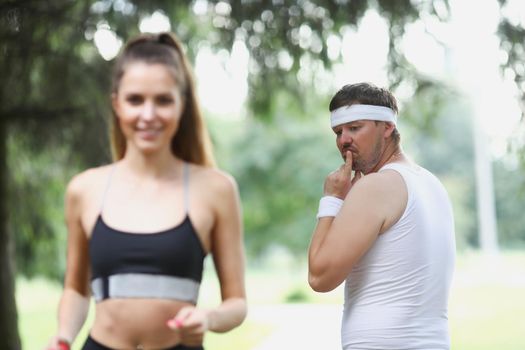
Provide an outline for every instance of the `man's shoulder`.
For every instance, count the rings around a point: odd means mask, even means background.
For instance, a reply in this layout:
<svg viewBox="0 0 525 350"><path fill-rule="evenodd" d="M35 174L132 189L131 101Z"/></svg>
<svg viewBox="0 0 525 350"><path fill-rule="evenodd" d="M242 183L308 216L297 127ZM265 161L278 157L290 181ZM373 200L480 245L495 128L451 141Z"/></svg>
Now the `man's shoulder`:
<svg viewBox="0 0 525 350"><path fill-rule="evenodd" d="M357 182L356 182L355 186L360 187L367 189L376 189L386 191L393 189L400 186L400 185L404 185L404 180L402 175L400 172L393 169L385 169L385 170L378 172L371 173L364 176Z"/></svg>
<svg viewBox="0 0 525 350"><path fill-rule="evenodd" d="M351 190L351 197L360 202L360 204L365 210L372 209L385 218L397 218L403 211L406 206L408 199L408 190L402 175L398 172L393 170L391 171L384 171L368 174L355 183Z"/></svg>

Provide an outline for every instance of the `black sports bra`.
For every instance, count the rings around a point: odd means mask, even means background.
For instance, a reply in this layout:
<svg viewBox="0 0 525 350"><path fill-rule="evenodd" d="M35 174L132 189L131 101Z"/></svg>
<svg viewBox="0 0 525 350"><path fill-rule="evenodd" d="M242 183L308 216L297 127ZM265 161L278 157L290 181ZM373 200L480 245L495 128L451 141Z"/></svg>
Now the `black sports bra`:
<svg viewBox="0 0 525 350"><path fill-rule="evenodd" d="M183 171L184 191L184 204L186 212L184 220L173 228L153 233L131 233L115 229L107 225L104 221L101 210L93 230L89 244L89 252L92 275L91 287L96 301L100 301L108 298L159 298L176 299L196 303L203 270L203 264L206 253L188 215L188 185L189 175L188 166L185 162ZM111 174L108 183L108 189L111 179ZM104 193L103 204L106 196Z"/></svg>

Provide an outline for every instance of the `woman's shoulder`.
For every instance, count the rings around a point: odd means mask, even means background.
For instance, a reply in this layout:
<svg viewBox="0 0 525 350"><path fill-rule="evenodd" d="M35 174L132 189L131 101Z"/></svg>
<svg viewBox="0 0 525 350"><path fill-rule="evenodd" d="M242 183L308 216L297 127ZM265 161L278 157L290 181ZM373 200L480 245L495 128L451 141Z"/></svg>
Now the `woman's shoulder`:
<svg viewBox="0 0 525 350"><path fill-rule="evenodd" d="M114 164L110 164L97 167L87 169L73 176L69 182L67 188L67 194L74 196L81 196L87 193L91 193L100 187L103 183L107 182L108 177L110 173L113 168Z"/></svg>
<svg viewBox="0 0 525 350"><path fill-rule="evenodd" d="M237 185L236 181L232 175L225 171L217 168L191 164L191 168L192 180L194 179L201 185L206 187L210 190L221 192L228 192L237 190Z"/></svg>

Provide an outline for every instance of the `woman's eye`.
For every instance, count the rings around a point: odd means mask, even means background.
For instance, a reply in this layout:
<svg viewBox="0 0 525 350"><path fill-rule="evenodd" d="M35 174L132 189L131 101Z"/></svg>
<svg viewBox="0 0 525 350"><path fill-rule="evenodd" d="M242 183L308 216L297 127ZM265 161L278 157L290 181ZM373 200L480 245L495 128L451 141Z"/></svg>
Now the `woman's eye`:
<svg viewBox="0 0 525 350"><path fill-rule="evenodd" d="M157 98L157 103L160 105L167 105L173 103L174 101L172 97L165 96Z"/></svg>
<svg viewBox="0 0 525 350"><path fill-rule="evenodd" d="M131 104L136 105L140 104L144 101L143 100L140 96L136 95L131 95L127 97L126 100L128 102Z"/></svg>

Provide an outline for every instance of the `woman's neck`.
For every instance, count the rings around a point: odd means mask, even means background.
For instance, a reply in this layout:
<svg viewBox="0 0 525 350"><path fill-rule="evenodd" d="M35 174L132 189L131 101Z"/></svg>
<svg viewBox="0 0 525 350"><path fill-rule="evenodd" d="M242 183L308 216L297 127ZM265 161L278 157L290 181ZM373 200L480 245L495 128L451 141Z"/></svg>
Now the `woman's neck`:
<svg viewBox="0 0 525 350"><path fill-rule="evenodd" d="M166 151L147 154L140 152L133 148L128 148L121 162L123 166L139 176L154 178L159 178L164 177L170 174L174 166L181 166L183 162L172 154L171 150L166 150Z"/></svg>

